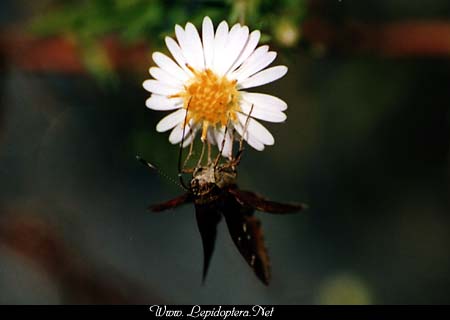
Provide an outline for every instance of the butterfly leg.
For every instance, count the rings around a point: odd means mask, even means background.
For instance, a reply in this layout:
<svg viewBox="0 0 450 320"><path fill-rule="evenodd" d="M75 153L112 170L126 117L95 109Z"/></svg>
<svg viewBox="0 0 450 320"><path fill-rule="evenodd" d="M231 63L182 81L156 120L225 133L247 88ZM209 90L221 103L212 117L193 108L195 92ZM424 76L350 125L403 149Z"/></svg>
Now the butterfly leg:
<svg viewBox="0 0 450 320"><path fill-rule="evenodd" d="M208 161L208 165L210 165L211 161L211 150L212 152L211 148L211 144L208 140L207 147L208 145L208 157L207 155Z"/></svg>
<svg viewBox="0 0 450 320"><path fill-rule="evenodd" d="M195 140L194 138L190 144L189 149L189 150L188 154L183 163L183 168L185 168L186 167L188 162L193 154L194 153L193 150ZM189 129L192 130L192 128ZM190 126L189 123L188 125ZM191 134L193 134L192 132Z"/></svg>
<svg viewBox="0 0 450 320"><path fill-rule="evenodd" d="M197 163L197 168L200 167L204 156L205 150L205 141L202 141L202 148L200 156Z"/></svg>
<svg viewBox="0 0 450 320"><path fill-rule="evenodd" d="M224 131L224 134L219 151L219 152L216 157L214 163L214 168L216 168L219 163L221 155L222 155L225 145L227 132L228 132L229 123L229 119L228 121Z"/></svg>
<svg viewBox="0 0 450 320"><path fill-rule="evenodd" d="M244 137L247 132L248 127L251 115L254 105L252 104L251 108L246 120L243 130L242 134L239 140L239 149L235 157L233 158L232 163L233 166L237 166L240 163L244 149Z"/></svg>

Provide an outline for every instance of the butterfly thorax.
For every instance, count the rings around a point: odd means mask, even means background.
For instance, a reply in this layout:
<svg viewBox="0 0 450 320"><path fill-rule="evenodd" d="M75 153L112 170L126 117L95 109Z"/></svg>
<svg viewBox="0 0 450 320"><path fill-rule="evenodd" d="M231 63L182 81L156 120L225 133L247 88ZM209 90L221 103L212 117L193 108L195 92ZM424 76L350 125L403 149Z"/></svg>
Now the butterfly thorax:
<svg viewBox="0 0 450 320"><path fill-rule="evenodd" d="M190 184L191 190L198 202L208 202L217 200L226 188L235 185L237 176L236 169L228 164L222 164L214 167L214 163L210 165L199 167L194 170L192 179Z"/></svg>

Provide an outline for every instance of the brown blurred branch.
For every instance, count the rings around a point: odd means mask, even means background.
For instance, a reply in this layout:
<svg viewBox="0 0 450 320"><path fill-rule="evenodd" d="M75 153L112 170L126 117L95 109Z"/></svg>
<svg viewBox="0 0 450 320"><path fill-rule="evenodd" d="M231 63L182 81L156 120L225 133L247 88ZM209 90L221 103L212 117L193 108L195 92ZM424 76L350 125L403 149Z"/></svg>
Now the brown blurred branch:
<svg viewBox="0 0 450 320"><path fill-rule="evenodd" d="M450 57L450 21L407 21L379 24L358 23L334 24L321 19L309 19L302 26L304 40L308 43L322 46L328 50L350 54L363 54L368 53L380 56L393 57L407 57L411 56L424 57ZM27 35L19 31L3 30L0 34L0 56L3 56L7 65L12 65L28 71L43 72L82 73L86 70L80 57L80 44L73 40L66 37L38 38ZM120 43L117 38L111 37L102 40L101 44L104 48L112 68L119 71L125 71L142 72L147 69L150 61L149 48L143 43L126 46Z"/></svg>
<svg viewBox="0 0 450 320"><path fill-rule="evenodd" d="M326 21L319 19L312 19L304 22L303 31L304 39L313 44L319 44L324 46L330 50L345 53L368 53L380 56L393 57L407 57L411 56L422 57L450 57L450 21L406 21L381 24L353 23L349 23L345 25L334 25Z"/></svg>
<svg viewBox="0 0 450 320"><path fill-rule="evenodd" d="M39 38L31 36L16 30L4 30L0 32L0 56L4 56L7 64L20 68L27 71L38 72L59 72L73 74L85 73L86 69L81 58L81 44L70 38L66 37L59 37ZM150 53L149 49L145 44L139 43L128 46L122 44L114 37L109 37L102 40L100 43L105 50L109 63L114 70L125 71L141 72L148 69L150 58Z"/></svg>
<svg viewBox="0 0 450 320"><path fill-rule="evenodd" d="M68 247L56 230L38 215L27 214L15 211L2 216L0 223L0 245L5 247L24 257L34 266L45 272L55 283L59 288L64 303L133 304L163 303L161 298L144 291L142 287L116 272L103 271L111 268L96 265L86 257Z"/></svg>

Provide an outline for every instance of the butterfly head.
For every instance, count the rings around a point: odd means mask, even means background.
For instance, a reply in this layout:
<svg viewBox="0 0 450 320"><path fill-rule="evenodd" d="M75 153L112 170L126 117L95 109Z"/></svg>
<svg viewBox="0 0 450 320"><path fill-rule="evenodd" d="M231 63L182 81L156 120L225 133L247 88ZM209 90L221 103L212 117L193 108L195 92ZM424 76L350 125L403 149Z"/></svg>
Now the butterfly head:
<svg viewBox="0 0 450 320"><path fill-rule="evenodd" d="M190 185L192 193L197 196L203 196L209 194L212 190L217 189L222 189L230 185L235 184L237 174L235 168L231 166L223 165L215 166L212 164L210 165L198 167L194 170L192 179Z"/></svg>

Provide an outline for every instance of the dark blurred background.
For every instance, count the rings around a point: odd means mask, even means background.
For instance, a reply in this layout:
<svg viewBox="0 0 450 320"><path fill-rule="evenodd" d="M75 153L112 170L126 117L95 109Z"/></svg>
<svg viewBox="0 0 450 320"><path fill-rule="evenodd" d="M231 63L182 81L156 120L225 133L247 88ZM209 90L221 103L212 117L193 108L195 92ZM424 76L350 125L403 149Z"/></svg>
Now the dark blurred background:
<svg viewBox="0 0 450 320"><path fill-rule="evenodd" d="M298 33L285 40L275 24L260 26L273 41L271 45L280 52L278 62L289 66L288 76L257 91L275 94L289 103L285 124L267 124L277 142L262 153L247 147L239 172L239 185L279 201L307 202L311 208L303 214L279 216L258 213L264 227L266 243L272 261L273 279L269 288L262 285L242 259L222 223L206 284L201 286L202 248L191 204L168 213L152 214L145 208L180 194L178 187L140 165L134 158L139 153L172 176L176 175L178 147L169 144L167 134L159 134L153 129L163 114L144 107L148 93L140 86L147 75L152 50L157 49L165 28L152 38L115 38L112 27L88 37L66 27L44 35L29 26L50 19L45 15L73 2L43 0L31 2L7 0L0 5L0 304L119 303L236 304L432 304L450 303L449 131L450 75L450 2L444 0L422 1L284 1L285 6L301 5L303 11L286 26ZM187 15L202 16L211 6L211 15L228 17L228 11L236 10L234 2L206 1L173 1L175 11L185 6ZM140 5L140 0L92 2L104 5ZM79 27L93 28L78 19Z"/></svg>

